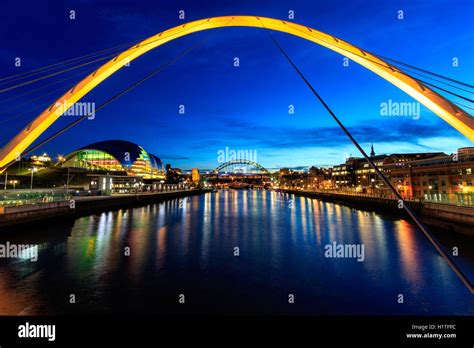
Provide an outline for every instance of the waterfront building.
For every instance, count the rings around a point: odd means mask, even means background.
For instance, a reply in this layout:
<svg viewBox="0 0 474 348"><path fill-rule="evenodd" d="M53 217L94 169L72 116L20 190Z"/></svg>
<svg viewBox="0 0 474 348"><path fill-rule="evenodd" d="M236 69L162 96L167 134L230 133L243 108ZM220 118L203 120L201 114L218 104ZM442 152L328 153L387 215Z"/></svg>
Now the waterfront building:
<svg viewBox="0 0 474 348"><path fill-rule="evenodd" d="M354 169L355 175L355 187L357 191L383 195L390 194L389 190L369 163L365 158L361 158L355 161ZM375 155L370 158L378 168L389 178L391 174L390 172L393 168L397 168L413 161L433 158L437 156L445 156L445 153L413 153L403 154L397 153L399 154L393 154Z"/></svg>
<svg viewBox="0 0 474 348"><path fill-rule="evenodd" d="M458 149L457 153L449 155L441 152L375 155L372 146L371 153L371 159L398 191L404 199L415 199L466 205L474 205L474 147L467 147ZM375 171L365 159L350 157L343 163L323 172L317 168L313 167L306 173L290 171L282 175L280 170L280 188L314 190L328 189L344 192L354 192L386 197L395 197L390 189L384 184Z"/></svg>
<svg viewBox="0 0 474 348"><path fill-rule="evenodd" d="M355 169L357 164L358 158L349 157L344 164L337 165L333 167L331 175L333 179L333 187L335 188L354 187L356 184Z"/></svg>
<svg viewBox="0 0 474 348"><path fill-rule="evenodd" d="M193 168L192 171L192 181L196 183L200 182L200 176L199 169L197 168Z"/></svg>
<svg viewBox="0 0 474 348"><path fill-rule="evenodd" d="M472 202L474 194L474 147L462 148L455 154L448 155L444 154L429 158L417 160L389 167L390 180L404 198L427 199L441 202L446 201L464 203L468 201Z"/></svg>
<svg viewBox="0 0 474 348"><path fill-rule="evenodd" d="M311 190L322 189L328 189L332 187L331 177L332 170L327 168L319 168L312 166L308 172L307 179L306 188Z"/></svg>
<svg viewBox="0 0 474 348"><path fill-rule="evenodd" d="M44 153L40 155L32 155L30 158L30 164L38 167L48 166L50 165L52 160L50 156L46 153Z"/></svg>
<svg viewBox="0 0 474 348"><path fill-rule="evenodd" d="M293 189L297 188L306 189L307 184L308 180L308 172L303 172L286 169L280 169L279 184L280 188L287 189Z"/></svg>
<svg viewBox="0 0 474 348"><path fill-rule="evenodd" d="M170 164L166 164L166 182L169 184L174 184L179 183L184 181L184 176L182 170L179 168L172 168Z"/></svg>
<svg viewBox="0 0 474 348"><path fill-rule="evenodd" d="M388 189L368 161L364 158L349 157L344 164L337 165L332 168L332 174L333 187L337 189L351 189L358 192L369 193L377 193L381 195L389 194ZM370 158L375 165L385 174L389 177L391 170L412 161L424 159L429 159L438 156L445 156L446 154L440 152L432 153L416 153L400 154L402 153L376 155L373 146L371 148Z"/></svg>
<svg viewBox="0 0 474 348"><path fill-rule="evenodd" d="M108 140L87 145L65 156L63 161L57 164L63 168L80 168L92 171L105 171L117 175L124 174L122 175L141 177L145 179L165 179L165 173L162 162L158 157L148 152L142 147L129 141L119 140Z"/></svg>
<svg viewBox="0 0 474 348"><path fill-rule="evenodd" d="M93 174L88 176L90 177L90 184L88 192L100 191L101 194L116 194L137 193L143 191L144 185L143 178L139 176L117 175L97 175Z"/></svg>

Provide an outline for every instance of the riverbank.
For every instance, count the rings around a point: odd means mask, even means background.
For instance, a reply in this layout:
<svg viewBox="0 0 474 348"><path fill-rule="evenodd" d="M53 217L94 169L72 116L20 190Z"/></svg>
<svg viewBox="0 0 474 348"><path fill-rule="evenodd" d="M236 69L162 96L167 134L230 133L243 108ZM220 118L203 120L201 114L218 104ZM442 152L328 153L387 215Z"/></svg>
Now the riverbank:
<svg viewBox="0 0 474 348"><path fill-rule="evenodd" d="M461 233L474 236L474 207L453 205L447 204L416 201L406 201L421 218L424 224L452 232ZM391 214L402 218L409 219L408 215L404 209L398 209L398 200L386 198L366 196L362 195L325 192L318 192L295 190L281 190L281 192L320 200L348 206L361 209Z"/></svg>
<svg viewBox="0 0 474 348"><path fill-rule="evenodd" d="M1 259L2 281L0 285L6 315L41 315L105 317L136 317L145 311L165 317L197 317L203 313L210 316L294 315L376 315L381 312L396 315L422 315L428 311L434 315L474 315L472 295L413 224L386 214L371 213L330 203L260 190L221 190L217 193L194 196L186 209L180 209L179 198L166 203L89 215L78 219L54 220L42 226L38 223L9 234L0 234L0 244L37 245L37 262L26 259ZM460 251L456 261L470 278L474 269L474 238L456 233L441 233L438 239L448 251L455 245ZM364 248L364 261L360 262L349 254L347 258L329 257L325 249L334 243ZM409 301L399 305L394 289L399 289ZM68 301L72 290L77 298L74 306ZM289 290L297 299L288 307ZM184 294L185 306L178 299L179 294ZM240 256L234 256L237 246Z"/></svg>
<svg viewBox="0 0 474 348"><path fill-rule="evenodd" d="M4 232L13 227L35 224L41 222L50 222L57 219L69 219L106 211L150 204L173 199L203 194L210 190L184 190L182 191L148 193L128 194L108 196L97 196L75 197L67 201L25 205L8 207L0 207L0 232Z"/></svg>

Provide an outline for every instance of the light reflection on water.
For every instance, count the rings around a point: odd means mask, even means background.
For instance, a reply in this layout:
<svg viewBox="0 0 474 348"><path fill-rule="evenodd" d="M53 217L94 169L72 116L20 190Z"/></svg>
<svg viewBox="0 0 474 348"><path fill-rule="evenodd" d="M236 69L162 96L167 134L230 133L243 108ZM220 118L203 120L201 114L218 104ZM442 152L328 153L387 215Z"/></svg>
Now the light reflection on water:
<svg viewBox="0 0 474 348"><path fill-rule="evenodd" d="M271 192L250 190L236 191L230 190L80 218L71 226L55 225L53 237L47 229L34 231L36 238L42 238L38 262L11 260L0 260L0 314L121 313L143 313L151 315L230 314L474 314L474 303L472 297L427 240L407 221L316 200ZM324 258L324 246L333 242L365 245L365 260ZM463 257L458 260L471 277L473 268L473 240L462 236L442 235L447 245L462 245ZM184 292L187 300L186 306L178 306L177 295ZM67 302L70 293L76 294L77 303L72 305ZM287 302L289 292L295 295L295 303L290 306ZM404 294L405 304L397 304L397 294ZM25 233L22 242L27 244L31 234ZM234 256L235 247L239 248L240 257Z"/></svg>

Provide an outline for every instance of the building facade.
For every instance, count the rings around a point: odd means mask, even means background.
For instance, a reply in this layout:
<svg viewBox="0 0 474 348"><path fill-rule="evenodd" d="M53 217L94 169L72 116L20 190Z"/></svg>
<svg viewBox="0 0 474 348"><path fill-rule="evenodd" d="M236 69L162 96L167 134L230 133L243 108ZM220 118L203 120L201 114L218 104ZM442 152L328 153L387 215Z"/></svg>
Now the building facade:
<svg viewBox="0 0 474 348"><path fill-rule="evenodd" d="M199 170L198 168L194 168L193 167L191 176L192 182L196 183L200 182L200 175Z"/></svg>
<svg viewBox="0 0 474 348"><path fill-rule="evenodd" d="M445 201L465 203L464 201L472 201L474 193L473 183L474 181L474 148L460 148L456 154L448 155L440 155L432 158L413 161L404 164L390 169L390 178L392 183L404 198L427 199L441 202Z"/></svg>
<svg viewBox="0 0 474 348"><path fill-rule="evenodd" d="M345 163L333 167L332 174L333 188L354 190L357 192L378 194L380 195L389 194L389 190L380 178L375 170L365 158L356 158L352 157L347 159ZM375 155L372 147L370 159L380 171L389 177L392 170L412 161L433 158L437 156L447 156L443 153L420 153L398 154L389 154Z"/></svg>
<svg viewBox="0 0 474 348"><path fill-rule="evenodd" d="M372 161L404 199L415 199L467 205L474 205L474 147L459 148L457 153L449 155L441 152L375 155L373 149L370 157ZM394 197L393 192L384 183L369 162L364 158L356 158L352 157L347 159L345 163L327 169L311 167L308 172L299 172L286 169L280 169L280 187L285 189L320 190L330 190L342 192L353 192L384 197Z"/></svg>
<svg viewBox="0 0 474 348"><path fill-rule="evenodd" d="M121 174L131 176L141 177L145 179L165 179L165 173L162 162L158 157L148 152L142 147L131 142L120 140L111 140L90 144L77 150L66 156L59 166L64 167L80 168L92 171L103 171L113 173L118 175Z"/></svg>

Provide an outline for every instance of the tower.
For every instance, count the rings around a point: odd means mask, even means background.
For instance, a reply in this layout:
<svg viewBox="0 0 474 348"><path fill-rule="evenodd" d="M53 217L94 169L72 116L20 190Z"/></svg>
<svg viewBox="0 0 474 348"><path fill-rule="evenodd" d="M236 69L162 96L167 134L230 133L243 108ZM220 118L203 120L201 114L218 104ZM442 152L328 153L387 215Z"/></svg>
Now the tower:
<svg viewBox="0 0 474 348"><path fill-rule="evenodd" d="M373 144L372 142L371 147L370 157L374 157L375 155Z"/></svg>

